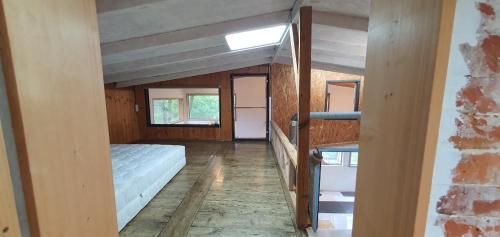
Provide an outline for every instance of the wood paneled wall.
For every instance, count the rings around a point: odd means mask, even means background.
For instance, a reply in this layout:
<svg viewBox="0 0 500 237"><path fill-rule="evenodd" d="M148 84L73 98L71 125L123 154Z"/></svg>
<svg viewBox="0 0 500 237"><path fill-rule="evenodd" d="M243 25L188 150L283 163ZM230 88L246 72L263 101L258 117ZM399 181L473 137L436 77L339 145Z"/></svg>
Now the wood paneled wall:
<svg viewBox="0 0 500 237"><path fill-rule="evenodd" d="M297 111L297 98L295 88L295 83L293 77L293 68L289 65L277 64L273 64L271 68L272 76L271 83L272 109L272 120L276 122L287 136L289 135L289 127L291 116ZM359 138L359 121L342 121L320 120L312 120L310 127L311 131L310 138L310 147L337 143L357 142ZM316 112L324 111L325 95L326 81L331 80L361 80L361 92L363 89L363 77L358 75L354 75L318 70L313 69L311 73L311 111Z"/></svg>
<svg viewBox="0 0 500 237"><path fill-rule="evenodd" d="M39 1L25 0L2 0L0 11L1 52L13 128L17 149L30 228L31 236L117 236L116 214L107 124L99 38L95 0L74 0L70 1L52 0Z"/></svg>
<svg viewBox="0 0 500 237"><path fill-rule="evenodd" d="M366 72L366 79L360 137L360 153L357 177L353 237L379 236L390 237L423 236L430 193L430 182L432 175L434 158L443 94L443 85L446 75L446 69L451 37L451 28L453 17L454 0L409 0L397 1L373 0L371 5ZM463 236L456 232L446 236Z"/></svg>
<svg viewBox="0 0 500 237"><path fill-rule="evenodd" d="M268 73L269 67L266 65L258 66L203 75L180 79L172 80L151 84L136 86L135 91L136 102L139 106L138 119L141 139L146 140L213 140L228 141L232 140L232 120L231 97L231 74L260 73ZM202 127L147 127L144 89L149 88L190 87L220 87L221 89L221 124L220 128Z"/></svg>
<svg viewBox="0 0 500 237"><path fill-rule="evenodd" d="M134 110L135 102L135 92L134 88L114 88L110 85L107 85L105 89L106 104L110 142L112 144L117 144L132 143L140 140L139 123L138 124L137 114Z"/></svg>

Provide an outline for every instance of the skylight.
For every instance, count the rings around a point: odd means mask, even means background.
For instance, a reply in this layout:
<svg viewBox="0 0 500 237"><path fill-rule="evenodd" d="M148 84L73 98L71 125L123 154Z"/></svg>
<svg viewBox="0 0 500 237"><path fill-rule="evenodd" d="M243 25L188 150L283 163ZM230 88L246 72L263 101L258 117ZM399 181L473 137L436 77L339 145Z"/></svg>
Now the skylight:
<svg viewBox="0 0 500 237"><path fill-rule="evenodd" d="M280 41L285 31L286 27L285 25L280 25L278 26L270 27L254 30L236 33L230 34L225 36L226 41L228 45L231 50L238 50L270 45L278 44Z"/></svg>

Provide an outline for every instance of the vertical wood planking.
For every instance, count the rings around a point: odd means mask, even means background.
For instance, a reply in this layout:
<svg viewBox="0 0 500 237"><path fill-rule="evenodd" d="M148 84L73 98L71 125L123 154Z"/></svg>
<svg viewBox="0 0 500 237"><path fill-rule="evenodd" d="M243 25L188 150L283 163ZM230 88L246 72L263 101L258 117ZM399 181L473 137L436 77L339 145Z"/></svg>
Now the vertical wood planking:
<svg viewBox="0 0 500 237"><path fill-rule="evenodd" d="M299 54L299 71L298 118L298 156L297 179L297 201L296 220L299 228L307 228L309 220L308 216L308 177L309 136L310 120L309 122L310 110L311 69L311 51L312 29L312 7L308 6L300 7Z"/></svg>
<svg viewBox="0 0 500 237"><path fill-rule="evenodd" d="M360 156L357 177L355 211L354 216L353 237L378 236L392 237L411 236L423 236L420 229L425 221L425 213L421 212L427 206L429 195L430 176L432 172L433 155L433 145L428 142L436 139L437 133L436 127L439 122L435 113L436 106L441 106L443 73L439 72L445 64L439 63L439 54L446 54L444 47L449 47L450 33L443 27L449 27L442 23L443 7L450 7L446 0L411 0L399 1L373 0L371 8L365 86L363 96L363 112L361 121L360 144Z"/></svg>
<svg viewBox="0 0 500 237"><path fill-rule="evenodd" d="M112 88L111 86L107 86L105 90L106 104L109 131L110 143L115 144L132 143L140 140L139 126L136 112L134 111L135 101L135 91L133 87L123 88Z"/></svg>
<svg viewBox="0 0 500 237"><path fill-rule="evenodd" d="M0 214L0 236L5 237L15 237L20 236L20 231L17 213L16 212L16 207L14 199L14 196L9 169L5 145L2 128L0 123Z"/></svg>
<svg viewBox="0 0 500 237"><path fill-rule="evenodd" d="M91 0L74 0L70 1L54 0L39 1L25 0L1 0L1 50L13 127L18 153L31 236L117 236L116 215L107 123L95 1Z"/></svg>

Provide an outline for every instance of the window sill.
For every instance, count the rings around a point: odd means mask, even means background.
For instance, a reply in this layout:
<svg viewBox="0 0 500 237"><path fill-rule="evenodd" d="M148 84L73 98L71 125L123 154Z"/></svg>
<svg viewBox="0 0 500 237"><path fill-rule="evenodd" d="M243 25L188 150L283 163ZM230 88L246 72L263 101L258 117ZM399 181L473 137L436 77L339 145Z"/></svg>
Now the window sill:
<svg viewBox="0 0 500 237"><path fill-rule="evenodd" d="M147 127L159 128L172 127L184 127L189 128L189 127L208 128L219 128L221 127L220 124L148 124Z"/></svg>

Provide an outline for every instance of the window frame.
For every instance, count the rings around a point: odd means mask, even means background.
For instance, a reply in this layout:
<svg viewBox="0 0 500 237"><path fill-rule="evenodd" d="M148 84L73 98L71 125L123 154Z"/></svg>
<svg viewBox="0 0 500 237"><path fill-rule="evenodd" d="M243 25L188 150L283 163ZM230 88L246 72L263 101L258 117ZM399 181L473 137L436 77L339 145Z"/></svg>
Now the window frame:
<svg viewBox="0 0 500 237"><path fill-rule="evenodd" d="M355 152L351 152L349 156L348 163L347 162L348 167L357 168L358 166L358 164L353 165L352 162L352 154ZM360 151L356 152L358 155L358 163L359 161L359 152Z"/></svg>
<svg viewBox="0 0 500 237"><path fill-rule="evenodd" d="M325 163L321 165L324 166L333 166L340 167L345 166L344 156L343 153L345 152L340 152L332 151L334 152L325 151L327 152L322 152L323 160ZM338 159L340 155L340 161L339 163L331 164L327 164L323 155L323 153L337 153L337 157Z"/></svg>
<svg viewBox="0 0 500 237"><path fill-rule="evenodd" d="M350 83L354 83L355 85L354 109L353 113L354 112L358 112L359 111L360 103L360 93L361 81L359 80L327 80L325 83L325 95L324 108L324 112L329 112L330 106L329 102L330 100L331 95L328 90L329 85L340 84Z"/></svg>
<svg viewBox="0 0 500 237"><path fill-rule="evenodd" d="M183 112L183 99L181 98L168 97L164 98L155 98L151 99L153 103L153 108L154 106L154 101L157 100L159 101L164 100L177 100L179 105L179 119L171 123L173 124L177 123L181 121L181 116L180 116ZM158 125L167 125L165 124L159 124L153 123L151 124ZM151 122L154 122L154 117L152 119L153 121ZM153 114L154 116L154 112L153 110Z"/></svg>
<svg viewBox="0 0 500 237"><path fill-rule="evenodd" d="M146 119L146 127L154 127L158 128L167 127L191 127L220 128L222 125L222 91L220 87L214 86L210 87L210 86L197 87L183 86L177 87L158 87L144 88L145 107ZM180 89L178 88L201 89L218 89L218 94L213 94L219 96L219 123L209 124L153 124L151 116L151 108L149 96L149 89ZM189 103L188 101L185 103Z"/></svg>

